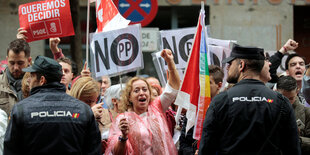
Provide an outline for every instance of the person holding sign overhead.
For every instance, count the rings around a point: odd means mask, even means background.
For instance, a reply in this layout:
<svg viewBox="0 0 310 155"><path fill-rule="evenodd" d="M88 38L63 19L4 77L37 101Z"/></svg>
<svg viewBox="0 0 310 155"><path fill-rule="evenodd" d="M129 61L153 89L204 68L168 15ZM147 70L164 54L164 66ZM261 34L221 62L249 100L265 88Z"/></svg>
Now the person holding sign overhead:
<svg viewBox="0 0 310 155"><path fill-rule="evenodd" d="M158 98L152 98L151 86L149 84L143 77L134 77L127 82L124 92L122 94L121 102L126 104L131 110L119 115L113 123L111 127L106 154L154 154L158 155L165 154L176 155L177 151L168 128L165 116L165 112L167 109L175 99L180 85L180 80L179 75L176 69L171 50L165 49L161 52L161 56L164 58L168 65L169 79L164 91Z"/></svg>

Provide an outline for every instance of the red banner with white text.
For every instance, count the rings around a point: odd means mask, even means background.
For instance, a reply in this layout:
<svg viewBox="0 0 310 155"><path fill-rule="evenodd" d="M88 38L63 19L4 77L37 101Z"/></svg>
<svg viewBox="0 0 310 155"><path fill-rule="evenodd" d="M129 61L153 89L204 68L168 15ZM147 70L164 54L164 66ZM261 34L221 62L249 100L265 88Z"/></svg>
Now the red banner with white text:
<svg viewBox="0 0 310 155"><path fill-rule="evenodd" d="M44 1L38 1L30 3L19 5L19 17L20 27L27 31L26 35L27 39L27 42L51 38L52 37L61 37L75 35L74 31L72 21L70 9L70 4L69 0L48 0Z"/></svg>

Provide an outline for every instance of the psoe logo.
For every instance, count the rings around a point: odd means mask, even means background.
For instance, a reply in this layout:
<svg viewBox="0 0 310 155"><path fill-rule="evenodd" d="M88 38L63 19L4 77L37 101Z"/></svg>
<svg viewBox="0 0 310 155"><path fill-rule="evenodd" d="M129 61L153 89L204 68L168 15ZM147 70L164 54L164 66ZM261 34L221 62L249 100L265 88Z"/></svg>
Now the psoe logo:
<svg viewBox="0 0 310 155"><path fill-rule="evenodd" d="M42 118L47 117L69 117L67 116L74 118L78 118L80 114L78 113L72 113L72 115L70 111L49 111L51 112L47 111L41 111L39 112L31 112L31 118L38 117Z"/></svg>
<svg viewBox="0 0 310 155"><path fill-rule="evenodd" d="M264 101L269 103L273 103L273 99L267 99L264 97L254 96L256 97L233 97L232 100L233 102L237 101L242 102L259 102Z"/></svg>

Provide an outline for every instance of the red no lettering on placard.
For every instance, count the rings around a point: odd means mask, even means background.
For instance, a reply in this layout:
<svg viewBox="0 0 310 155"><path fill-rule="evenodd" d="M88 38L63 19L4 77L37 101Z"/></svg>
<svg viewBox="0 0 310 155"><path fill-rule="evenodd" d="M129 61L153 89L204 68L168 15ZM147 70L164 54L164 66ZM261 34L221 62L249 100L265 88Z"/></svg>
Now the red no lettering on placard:
<svg viewBox="0 0 310 155"><path fill-rule="evenodd" d="M75 35L74 31L72 21L70 9L70 5L69 0L47 0L45 1L40 1L24 4L19 6L19 17L20 27L27 30L26 37L28 38L27 41L28 42L39 40L46 39L53 37L61 37Z"/></svg>

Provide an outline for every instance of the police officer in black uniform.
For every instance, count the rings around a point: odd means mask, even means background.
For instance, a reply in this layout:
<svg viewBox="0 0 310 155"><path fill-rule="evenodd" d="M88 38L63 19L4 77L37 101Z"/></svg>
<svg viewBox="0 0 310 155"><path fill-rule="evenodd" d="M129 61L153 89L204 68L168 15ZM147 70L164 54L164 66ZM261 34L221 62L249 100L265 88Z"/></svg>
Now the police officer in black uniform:
<svg viewBox="0 0 310 155"><path fill-rule="evenodd" d="M296 122L293 110L288 100L280 94L266 87L259 79L262 68L266 62L263 49L252 47L243 47L235 44L229 57L222 62L230 64L227 68L228 72L227 82L232 83L236 83L235 86L226 91L221 93L214 98L211 103L206 114L199 150L199 154L216 155L236 155L275 155L279 154L290 155L298 155L301 153Z"/></svg>
<svg viewBox="0 0 310 155"><path fill-rule="evenodd" d="M97 155L101 154L101 136L93 114L89 106L86 104L66 94L66 86L60 83L62 75L62 67L55 60L42 56L38 56L31 67L25 68L22 70L25 72L31 72L31 75L29 83L31 90L29 97L21 101L14 106L10 117L11 119L6 132L4 143L4 155L18 155L22 154L27 155L40 155L44 154L59 155L76 155L78 154Z"/></svg>

